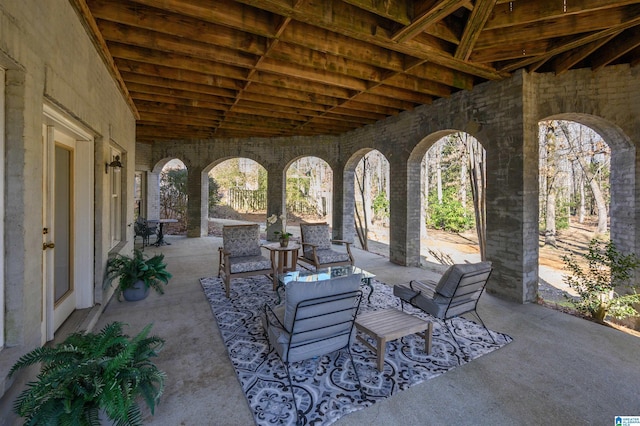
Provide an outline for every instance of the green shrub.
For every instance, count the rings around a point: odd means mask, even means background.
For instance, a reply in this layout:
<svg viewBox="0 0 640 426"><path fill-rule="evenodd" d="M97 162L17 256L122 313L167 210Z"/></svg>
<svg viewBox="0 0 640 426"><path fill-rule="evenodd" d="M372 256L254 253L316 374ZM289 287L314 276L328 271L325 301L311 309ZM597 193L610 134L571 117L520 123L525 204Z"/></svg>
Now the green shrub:
<svg viewBox="0 0 640 426"><path fill-rule="evenodd" d="M432 194L429 198L429 207L427 217L427 227L435 229L440 229L453 232L461 232L473 228L475 222L473 210L464 207L460 201L454 198L456 192L454 188L449 188L443 195L443 201L441 205L438 201L437 196Z"/></svg>
<svg viewBox="0 0 640 426"><path fill-rule="evenodd" d="M639 312L632 305L640 302L640 295L636 293L637 287L630 283L632 272L640 266L640 259L633 253L624 255L617 250L613 242L604 243L592 238L589 244L588 252L583 257L588 262L585 269L574 255L562 256L565 266L572 274L563 277L563 281L578 293L579 299L569 299L578 311L584 313L601 322L609 315L619 319L630 317L640 316ZM618 293L619 289L628 291L623 294Z"/></svg>

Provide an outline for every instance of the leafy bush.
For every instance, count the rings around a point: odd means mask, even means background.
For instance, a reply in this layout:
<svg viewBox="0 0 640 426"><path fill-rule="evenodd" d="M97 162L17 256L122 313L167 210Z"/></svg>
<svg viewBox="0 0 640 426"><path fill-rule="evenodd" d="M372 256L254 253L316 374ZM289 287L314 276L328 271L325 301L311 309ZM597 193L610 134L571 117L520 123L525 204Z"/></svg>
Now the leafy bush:
<svg viewBox="0 0 640 426"><path fill-rule="evenodd" d="M372 208L375 216L379 218L389 218L389 200L385 192L379 192L375 197L372 202Z"/></svg>
<svg viewBox="0 0 640 426"><path fill-rule="evenodd" d="M450 188L443 193L443 202L440 204L437 199L437 196L433 194L429 197L429 206L427 218L427 226L434 229L440 229L453 232L461 232L473 228L475 223L473 211L463 206L461 202L454 197L455 193L455 188Z"/></svg>
<svg viewBox="0 0 640 426"><path fill-rule="evenodd" d="M590 316L598 321L602 322L608 314L619 319L630 317L640 316L639 312L632 305L640 302L640 295L636 293L636 286L629 283L633 271L640 266L640 259L633 253L624 255L617 250L613 242L604 243L592 238L589 244L588 254L583 255L588 264L585 270L574 255L562 256L565 266L572 274L563 277L563 281L578 293L579 299L568 298L577 310ZM628 290L627 294L620 294L615 290Z"/></svg>

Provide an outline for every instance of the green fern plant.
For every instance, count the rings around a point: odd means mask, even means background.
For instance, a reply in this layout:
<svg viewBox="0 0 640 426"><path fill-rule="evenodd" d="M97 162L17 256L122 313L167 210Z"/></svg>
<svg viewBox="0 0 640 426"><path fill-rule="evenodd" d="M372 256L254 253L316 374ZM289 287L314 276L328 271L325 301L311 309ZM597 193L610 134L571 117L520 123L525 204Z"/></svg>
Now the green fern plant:
<svg viewBox="0 0 640 426"><path fill-rule="evenodd" d="M19 395L14 404L14 411L19 415L26 418L25 425L100 425L99 415L100 409L117 425L142 425L141 409L136 400L141 395L152 414L164 388L165 375L152 361L164 344L164 340L156 336L149 336L152 324L147 325L139 334L131 338L123 333L123 323L115 322L106 326L98 333L73 333L65 341L53 347L40 347L22 356L10 369L10 376L19 370L35 364L42 363L40 372L35 381L29 382L26 389Z"/></svg>
<svg viewBox="0 0 640 426"><path fill-rule="evenodd" d="M105 287L111 284L114 279L118 278L118 285L116 291L119 296L122 291L131 288L139 281L143 281L147 288L152 288L160 294L164 294L163 284L167 284L172 275L166 269L166 263L164 263L164 254L157 254L148 259L142 251L135 249L132 256L128 256L117 254L109 259L107 263L105 282Z"/></svg>

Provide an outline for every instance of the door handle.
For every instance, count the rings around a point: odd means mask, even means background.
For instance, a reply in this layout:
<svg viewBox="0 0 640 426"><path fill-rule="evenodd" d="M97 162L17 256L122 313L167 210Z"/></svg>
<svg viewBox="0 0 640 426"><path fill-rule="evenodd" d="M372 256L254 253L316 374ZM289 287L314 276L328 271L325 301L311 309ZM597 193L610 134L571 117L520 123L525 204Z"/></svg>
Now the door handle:
<svg viewBox="0 0 640 426"><path fill-rule="evenodd" d="M49 248L54 248L55 246L56 245L52 242L48 242L50 243L43 243L43 250L45 250Z"/></svg>

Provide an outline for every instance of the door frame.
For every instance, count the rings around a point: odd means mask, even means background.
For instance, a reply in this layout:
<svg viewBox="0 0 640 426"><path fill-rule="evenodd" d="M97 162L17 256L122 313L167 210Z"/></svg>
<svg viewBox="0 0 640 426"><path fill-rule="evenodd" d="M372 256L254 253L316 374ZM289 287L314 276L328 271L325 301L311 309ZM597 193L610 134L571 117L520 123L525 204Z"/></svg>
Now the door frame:
<svg viewBox="0 0 640 426"><path fill-rule="evenodd" d="M56 140L51 140L56 132L60 132L74 139L76 143L72 174L73 178L73 192L74 220L71 232L73 253L71 274L74 280L75 309L82 309L92 307L94 303L94 198L94 138L91 132L48 103L43 104L43 190L47 190L48 178L52 171L49 162L49 147L53 148ZM53 318L54 308L54 298L52 282L52 272L53 256L44 251L43 258L43 294L42 339L43 343L53 339L55 331ZM43 194L43 228L52 226L48 222L52 216L53 206L47 206L47 197ZM43 242L46 242L46 235L43 235Z"/></svg>

